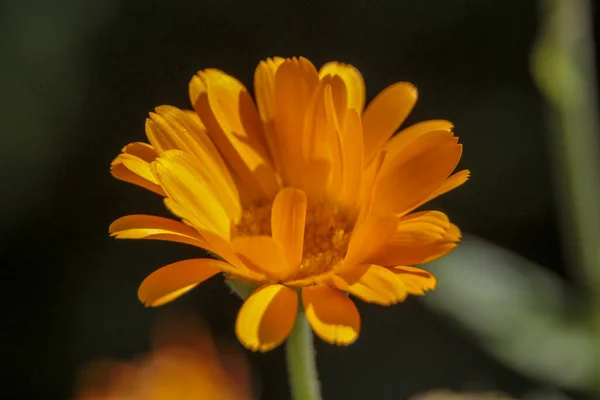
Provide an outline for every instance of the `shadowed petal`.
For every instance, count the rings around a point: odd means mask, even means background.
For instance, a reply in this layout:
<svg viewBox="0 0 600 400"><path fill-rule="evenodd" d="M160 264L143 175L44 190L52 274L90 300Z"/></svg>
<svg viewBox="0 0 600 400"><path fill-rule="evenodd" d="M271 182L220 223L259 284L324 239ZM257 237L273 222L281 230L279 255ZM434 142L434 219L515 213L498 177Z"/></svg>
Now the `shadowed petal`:
<svg viewBox="0 0 600 400"><path fill-rule="evenodd" d="M349 297L339 290L323 285L306 286L302 290L302 299L307 318L314 332L322 339L332 344L347 345L355 341L358 337L360 330L360 315L355 305Z"/></svg>
<svg viewBox="0 0 600 400"><path fill-rule="evenodd" d="M236 333L241 343L250 350L263 352L273 349L282 343L289 335L295 323L298 306L298 296L295 291L285 286L276 284L277 285L265 285L258 288L243 304L238 314L236 322Z"/></svg>

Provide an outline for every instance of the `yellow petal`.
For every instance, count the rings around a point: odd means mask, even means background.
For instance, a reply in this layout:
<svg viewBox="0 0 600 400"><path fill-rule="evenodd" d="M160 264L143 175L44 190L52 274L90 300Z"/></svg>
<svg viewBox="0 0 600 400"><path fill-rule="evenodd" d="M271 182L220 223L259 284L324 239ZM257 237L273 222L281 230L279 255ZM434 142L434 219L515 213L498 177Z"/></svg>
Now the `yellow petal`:
<svg viewBox="0 0 600 400"><path fill-rule="evenodd" d="M298 186L305 172L302 168L301 158L302 138L305 115L313 94L319 83L318 74L313 64L305 58L286 59L277 69L274 79L274 89L275 129L283 163L281 172L284 186Z"/></svg>
<svg viewBox="0 0 600 400"><path fill-rule="evenodd" d="M154 162L156 176L167 195L178 207L169 207L180 217L188 221L197 229L211 231L225 238L229 238L231 223L231 219L210 186L202 177L200 170L202 167L198 165L197 160L178 150L169 150Z"/></svg>
<svg viewBox="0 0 600 400"><path fill-rule="evenodd" d="M376 215L397 214L404 215L420 205L433 192L442 185L457 165L463 147L455 142L456 140L449 131L435 131L422 136L409 144L395 159L390 161L389 167L378 176L375 189L375 195L371 212Z"/></svg>
<svg viewBox="0 0 600 400"><path fill-rule="evenodd" d="M346 284L340 288L367 302L386 306L404 301L407 295L407 289L401 279L388 269L377 265L370 265L366 264L356 266L351 269L341 277Z"/></svg>
<svg viewBox="0 0 600 400"><path fill-rule="evenodd" d="M143 281L138 290L138 296L141 302L148 306L154 307L159 306L171 301L187 292L200 283L217 274L225 269L230 269L229 265L221 261L210 259L190 259L170 264L155 271L151 274Z"/></svg>
<svg viewBox="0 0 600 400"><path fill-rule="evenodd" d="M198 117L192 112L186 112L171 106L156 107L156 113L150 113L151 119L147 119L146 130L150 141L155 144L161 157L169 150L181 150L190 161L191 165L202 166L195 169L202 179L210 188L227 213L230 220L237 221L241 214L240 197L233 179L219 153L206 134L205 129L201 124Z"/></svg>
<svg viewBox="0 0 600 400"><path fill-rule="evenodd" d="M337 62L331 62L322 66L319 72L319 77L322 78L328 75L335 75L340 77L343 81L346 87L348 95L348 107L356 111L357 113L362 114L365 102L365 84L362 76L358 70L351 65Z"/></svg>
<svg viewBox="0 0 600 400"><path fill-rule="evenodd" d="M307 198L303 191L292 188L284 188L277 195L272 206L271 227L273 239L279 243L283 250L290 266L299 268L302 257L307 204Z"/></svg>
<svg viewBox="0 0 600 400"><path fill-rule="evenodd" d="M238 314L236 322L236 333L241 343L247 348L254 351L268 351L280 345L290 333L295 323L298 306L298 295L294 290L282 285L265 285L258 288L243 304Z"/></svg>
<svg viewBox="0 0 600 400"><path fill-rule="evenodd" d="M209 244L192 228L180 222L171 219L148 215L129 215L118 219L111 224L109 228L109 233L114 237L118 239L144 239L163 240L189 244L209 250Z"/></svg>
<svg viewBox="0 0 600 400"><path fill-rule="evenodd" d="M165 197L165 195L152 173L150 168L150 164L157 156L155 150L148 144L139 142L135 142L127 145L122 149L122 153L111 163L111 174L116 178L123 181L135 184Z"/></svg>
<svg viewBox="0 0 600 400"><path fill-rule="evenodd" d="M397 266L388 270L392 272L403 282L409 294L416 295L421 295L430 290L436 289L436 278L429 272L419 268L407 266Z"/></svg>
<svg viewBox="0 0 600 400"><path fill-rule="evenodd" d="M167 150L180 150L198 159L203 166L203 171L210 171L205 174L205 180L218 182L218 185L212 185L221 192L220 197L236 199L239 204L237 189L232 177L225 163L212 142L206 133L206 129L195 112L182 110L171 106L161 106L156 108L155 113L150 113L150 117L146 122L146 130L148 138L160 156Z"/></svg>
<svg viewBox="0 0 600 400"><path fill-rule="evenodd" d="M269 199L275 196L279 187L276 174L273 169L262 129L262 125L252 98L245 87L236 79L216 69L208 69L200 72L190 81L190 98L195 109L206 127L211 138L223 156L236 174L240 176L249 193L253 194L256 199Z"/></svg>
<svg viewBox="0 0 600 400"><path fill-rule="evenodd" d="M363 117L363 124L365 151L365 159L368 163L384 145L387 141L397 130L412 110L417 100L417 90L412 84L405 82L399 82L388 87L380 93L370 102L365 111Z"/></svg>
<svg viewBox="0 0 600 400"><path fill-rule="evenodd" d="M307 318L314 332L322 339L332 344L342 345L346 345L350 344L356 340L360 331L360 315L354 303L343 293L339 290L323 285L306 286L302 290L302 299Z"/></svg>
<svg viewBox="0 0 600 400"><path fill-rule="evenodd" d="M299 264L295 265L291 265L285 256L282 246L270 236L239 236L232 240L232 247L238 256L250 270L262 273L276 281L280 281L296 273L299 268Z"/></svg>
<svg viewBox="0 0 600 400"><path fill-rule="evenodd" d="M395 232L398 223L397 218L391 217L373 218L367 220L355 228L353 232L349 243L348 250L341 269L342 270L349 268L362 263L377 253L382 247L388 243Z"/></svg>

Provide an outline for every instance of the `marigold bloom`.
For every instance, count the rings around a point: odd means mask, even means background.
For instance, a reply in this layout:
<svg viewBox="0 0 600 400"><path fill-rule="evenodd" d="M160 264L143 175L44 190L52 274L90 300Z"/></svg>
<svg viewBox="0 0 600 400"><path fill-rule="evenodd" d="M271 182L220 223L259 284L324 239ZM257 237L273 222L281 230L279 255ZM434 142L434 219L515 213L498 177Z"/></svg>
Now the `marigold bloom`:
<svg viewBox="0 0 600 400"><path fill-rule="evenodd" d="M184 222L148 215L125 216L111 224L110 234L121 239L156 239L187 243L219 255L222 259L191 259L168 265L149 275L139 287L139 299L148 306L157 306L172 300L216 274L224 272L232 279L240 279L260 285L241 307L235 327L239 339L248 349L266 351L284 342L294 324L300 298L313 331L327 342L344 345L354 342L360 331L360 315L345 291L367 302L388 305L403 301L408 294L421 295L437 283L429 272L413 267L445 255L453 249L460 238L460 230L440 211L411 212L430 200L464 183L470 174L465 170L453 174L463 151L452 131L452 123L440 120L424 121L394 134L416 104L417 92L413 85L401 81L383 90L364 110L365 88L362 76L353 66L332 62L318 70L305 58L272 58L260 63L254 75L255 103L247 89L234 78L214 68L201 71L190 81L189 92L194 111L184 111L171 106L159 106L145 123L149 143L132 143L125 147L112 165L112 175L162 195L167 208Z"/></svg>

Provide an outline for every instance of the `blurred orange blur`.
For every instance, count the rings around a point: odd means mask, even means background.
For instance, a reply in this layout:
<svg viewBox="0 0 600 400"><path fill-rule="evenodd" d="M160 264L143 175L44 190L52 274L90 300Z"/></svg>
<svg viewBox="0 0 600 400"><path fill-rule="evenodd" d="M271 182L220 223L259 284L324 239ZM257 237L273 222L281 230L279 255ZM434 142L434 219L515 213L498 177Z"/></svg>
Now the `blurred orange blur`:
<svg viewBox="0 0 600 400"><path fill-rule="evenodd" d="M159 319L152 336L152 349L149 353L131 361L101 360L94 360L82 370L76 382L74 400L169 400L173 399L244 400L250 400L252 396L249 365L242 351L231 346L216 347L208 331L196 316L168 315Z"/></svg>

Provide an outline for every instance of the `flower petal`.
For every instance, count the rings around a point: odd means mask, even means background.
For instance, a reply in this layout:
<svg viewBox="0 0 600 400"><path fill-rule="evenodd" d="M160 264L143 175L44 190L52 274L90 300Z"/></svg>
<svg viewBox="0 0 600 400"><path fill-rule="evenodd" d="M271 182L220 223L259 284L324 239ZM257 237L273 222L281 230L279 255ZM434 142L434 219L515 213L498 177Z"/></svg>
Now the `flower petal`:
<svg viewBox="0 0 600 400"><path fill-rule="evenodd" d="M363 137L361 120L358 114L355 110L348 110L345 117L341 138L342 152L342 163L343 169L342 184L339 195L339 201L341 205L351 209L355 209L360 199L360 195L361 183L363 175Z"/></svg>
<svg viewBox="0 0 600 400"><path fill-rule="evenodd" d="M109 230L110 235L118 239L144 239L163 240L188 244L209 250L210 246L199 233L192 228L178 221L172 219L148 215L130 215L119 218L110 225Z"/></svg>
<svg viewBox="0 0 600 400"><path fill-rule="evenodd" d="M444 213L437 211L423 211L410 214L400 219L395 232L390 242L401 242L407 245L423 245L431 243L435 241L443 239L450 226L449 218Z"/></svg>
<svg viewBox="0 0 600 400"><path fill-rule="evenodd" d="M346 285L340 285L339 280L337 285L340 289L348 292L366 302L387 306L404 301L407 295L407 289L403 281L391 271L381 266L370 264L362 264L364 265L355 266L341 277Z"/></svg>
<svg viewBox="0 0 600 400"><path fill-rule="evenodd" d="M273 202L271 220L271 227L273 239L279 243L282 248L290 266L299 268L302 259L306 216L307 200L305 193L300 190L292 188L285 188L280 191Z"/></svg>
<svg viewBox="0 0 600 400"><path fill-rule="evenodd" d="M346 87L348 95L348 107L356 111L357 113L362 114L365 102L365 92L366 94L365 84L362 75L356 68L351 65L337 62L331 62L322 66L319 72L319 77L322 79L325 75L335 75L340 77L343 81Z"/></svg>
<svg viewBox="0 0 600 400"><path fill-rule="evenodd" d="M301 162L303 173L302 178L296 186L303 189L309 198L318 199L322 197L328 192L337 198L341 186L344 169L342 162L341 128L340 119L340 114L345 115L346 110L345 106L339 109L339 103L345 103L345 89L340 78L328 76L320 82L306 111L302 136L302 158ZM307 173L316 169L322 172L318 174Z"/></svg>
<svg viewBox="0 0 600 400"><path fill-rule="evenodd" d="M266 141L276 170L281 171L284 165L284 161L278 141L277 133L275 130L275 111L274 88L275 75L279 67L285 60L280 57L275 57L261 61L256 69L254 77L254 91L259 114L262 120L264 128Z"/></svg>
<svg viewBox="0 0 600 400"><path fill-rule="evenodd" d="M209 183L215 193L221 200L232 216L239 212L239 195L233 179L225 163L212 142L206 133L206 129L195 112L191 111L184 111L172 106L161 106L156 108L155 113L150 113L150 118L146 120L146 134L160 156L167 150L180 150L197 159L203 167L200 171L203 175L203 179Z"/></svg>
<svg viewBox="0 0 600 400"><path fill-rule="evenodd" d="M470 170L462 170L447 178L442 184L425 198L419 206L426 203L431 200L454 189L459 186L465 183L469 179L470 175Z"/></svg>
<svg viewBox="0 0 600 400"><path fill-rule="evenodd" d="M168 196L177 206L171 204L170 209L180 217L188 221L199 230L206 230L214 232L224 238L229 238L231 219L209 184L204 180L201 172L202 166L198 165L198 161L189 155L178 150L168 150L153 163L157 177Z"/></svg>
<svg viewBox="0 0 600 400"><path fill-rule="evenodd" d="M155 150L151 146L146 143L138 142L134 142L129 144L122 149L122 153L111 163L111 174L117 179L137 185L154 192L162 196L165 196L164 192L153 175L149 164L157 157Z"/></svg>
<svg viewBox="0 0 600 400"><path fill-rule="evenodd" d="M318 75L315 66L303 57L284 60L275 73L273 90L274 98L275 120L274 124L283 163L281 172L284 186L293 186L297 187L305 173L302 167L302 153L298 150L302 148L303 129L307 110L319 82Z"/></svg>
<svg viewBox="0 0 600 400"><path fill-rule="evenodd" d="M371 213L382 215L386 215L390 213L404 215L420 205L433 192L442 185L456 167L463 147L457 143L451 132L445 131L434 131L422 136L408 144L403 151L395 159L391 160L389 166L379 174L376 181L375 193Z"/></svg>
<svg viewBox="0 0 600 400"><path fill-rule="evenodd" d="M272 167L260 119L253 101L246 88L237 80L221 71L214 69L207 69L199 72L190 83L190 98L196 111L205 125L211 138L232 169L241 179L248 192L254 195L258 199L271 198L275 196L279 187L276 174Z"/></svg>
<svg viewBox="0 0 600 400"><path fill-rule="evenodd" d="M429 272L419 268L408 266L399 266L388 269L393 273L403 282L405 287L409 294L416 295L422 295L427 291L435 289L436 285L436 278Z"/></svg>
<svg viewBox="0 0 600 400"><path fill-rule="evenodd" d="M418 94L416 89L412 84L405 82L399 82L388 87L380 93L370 102L365 111L363 117L363 124L365 151L365 159L368 163L392 135L394 134L410 113L416 103Z"/></svg>
<svg viewBox="0 0 600 400"><path fill-rule="evenodd" d="M392 217L384 217L380 218L372 218L367 220L355 228L352 234L349 244L347 253L340 269L340 274L346 269L362 263L374 255L387 243L388 243L395 232L398 222L396 218Z"/></svg>
<svg viewBox="0 0 600 400"><path fill-rule="evenodd" d="M265 285L258 288L243 304L238 314L236 322L236 333L241 343L250 350L263 352L273 349L282 343L289 335L295 323L298 306L298 296L295 291L285 286L276 284L277 285Z"/></svg>
<svg viewBox="0 0 600 400"><path fill-rule="evenodd" d="M221 261L210 259L190 259L170 264L155 271L151 274L143 281L138 290L138 296L141 302L150 307L159 306L171 301L187 292L200 283L221 272L225 269L230 269L229 265Z"/></svg>
<svg viewBox="0 0 600 400"><path fill-rule="evenodd" d="M390 160L395 159L405 148L408 144L422 136L431 132L440 130L452 132L453 126L451 122L444 120L429 120L414 124L402 130L392 137L385 145L385 150L387 154L386 158L388 163L384 163L384 170Z"/></svg>
<svg viewBox="0 0 600 400"><path fill-rule="evenodd" d="M369 258L369 262L385 266L408 265L415 265L427 263L446 255L456 248L457 244L461 237L459 229L455 225L450 223L444 235L441 239L432 242L428 240L418 241L408 241L404 240L400 237L393 237L392 240L382 247L378 253Z"/></svg>
<svg viewBox="0 0 600 400"><path fill-rule="evenodd" d="M237 255L250 270L262 273L274 280L279 281L284 279L296 273L299 268L299 264L295 265L291 265L285 255L282 247L276 240L269 236L240 236L233 239L232 246Z"/></svg>
<svg viewBox="0 0 600 400"><path fill-rule="evenodd" d="M360 315L355 305L349 297L339 290L323 285L306 286L302 290L302 299L307 318L314 332L322 339L332 344L342 345L346 345L350 344L356 340L360 331Z"/></svg>

